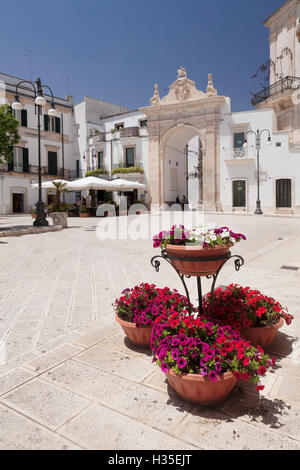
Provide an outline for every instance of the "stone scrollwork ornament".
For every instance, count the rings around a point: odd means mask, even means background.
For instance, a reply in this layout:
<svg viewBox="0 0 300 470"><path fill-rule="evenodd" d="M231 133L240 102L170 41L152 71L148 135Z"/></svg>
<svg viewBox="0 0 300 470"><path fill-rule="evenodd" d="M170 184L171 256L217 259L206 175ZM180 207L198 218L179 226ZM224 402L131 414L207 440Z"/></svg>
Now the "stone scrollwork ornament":
<svg viewBox="0 0 300 470"><path fill-rule="evenodd" d="M208 74L208 82L207 91L206 91L208 96L210 97L217 96L217 91L214 87L213 82L213 78L212 74Z"/></svg>
<svg viewBox="0 0 300 470"><path fill-rule="evenodd" d="M150 104L153 106L158 105L160 101L160 97L158 88L158 84L155 84L154 87L154 94L152 98L150 100Z"/></svg>
<svg viewBox="0 0 300 470"><path fill-rule="evenodd" d="M183 82L184 83L179 83L176 88L175 91L176 98L179 100L185 100L189 98L190 94L190 90L188 86L188 85Z"/></svg>

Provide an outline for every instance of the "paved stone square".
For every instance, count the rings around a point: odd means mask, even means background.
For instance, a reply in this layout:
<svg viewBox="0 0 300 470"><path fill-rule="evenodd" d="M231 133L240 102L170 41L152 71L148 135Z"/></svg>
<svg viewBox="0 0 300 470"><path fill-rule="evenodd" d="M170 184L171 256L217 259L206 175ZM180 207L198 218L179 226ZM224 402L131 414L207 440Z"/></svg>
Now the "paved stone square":
<svg viewBox="0 0 300 470"><path fill-rule="evenodd" d="M245 265L239 272L235 272L233 263L227 263L217 283L221 285L235 282L257 288L279 300L296 317L291 326L282 328L269 351L278 359L276 369L264 379L265 389L259 396L251 386L241 383L234 390L226 402L212 408L198 407L182 402L167 384L163 375L152 363L150 350L139 350L131 345L114 319L112 303L123 289L145 281L182 290L182 286L175 272L165 263L157 274L150 264L151 257L160 253L152 248L151 240L101 240L96 236L97 218L69 218L69 228L61 231L1 238L0 245L0 337L6 344L6 363L0 366L0 449L170 449L174 450L209 449L300 449L300 346L299 342L300 322L300 270L283 270L281 266L300 267L300 219L287 217L261 217L241 215L210 215L204 220L228 226L247 235L248 240L236 246L232 251L245 257ZM0 218L0 225L32 225L32 218ZM195 279L188 280L193 302L197 302ZM209 291L210 281L204 279L203 292ZM137 219L144 223L143 215Z"/></svg>

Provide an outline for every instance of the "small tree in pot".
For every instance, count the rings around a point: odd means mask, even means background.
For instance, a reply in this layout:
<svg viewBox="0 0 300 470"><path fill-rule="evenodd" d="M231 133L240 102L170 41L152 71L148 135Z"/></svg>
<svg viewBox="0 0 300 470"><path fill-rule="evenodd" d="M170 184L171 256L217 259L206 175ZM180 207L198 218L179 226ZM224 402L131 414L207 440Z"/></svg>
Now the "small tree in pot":
<svg viewBox="0 0 300 470"><path fill-rule="evenodd" d="M54 225L61 225L64 229L68 226L67 222L69 205L67 203L61 202L61 194L67 191L66 187L66 183L60 182L52 182L53 186L54 186L56 191L54 199L54 203L50 204L48 207L48 211L49 215L53 220Z"/></svg>

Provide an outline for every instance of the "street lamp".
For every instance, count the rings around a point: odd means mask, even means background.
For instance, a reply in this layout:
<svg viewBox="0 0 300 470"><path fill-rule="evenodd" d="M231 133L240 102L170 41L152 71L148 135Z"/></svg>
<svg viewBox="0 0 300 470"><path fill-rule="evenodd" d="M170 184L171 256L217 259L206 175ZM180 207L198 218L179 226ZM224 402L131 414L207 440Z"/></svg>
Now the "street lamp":
<svg viewBox="0 0 300 470"><path fill-rule="evenodd" d="M255 214L258 215L263 215L263 212L261 208L260 193L260 168L259 163L261 144L261 136L263 132L267 132L268 134L268 138L267 145L271 145L272 144L271 139L271 134L269 130L265 129L264 129L260 131L258 129L255 133L255 131L251 130L246 133L246 137L248 134L254 134L256 137L256 141L257 163L257 197ZM248 144L247 137L243 146L244 149L248 148Z"/></svg>
<svg viewBox="0 0 300 470"><path fill-rule="evenodd" d="M48 226L49 224L47 220L45 215L44 204L42 200L42 192L41 149L41 125L40 120L42 113L42 107L46 106L47 102L45 98L43 93L43 89L46 88L50 91L52 98L51 105L47 115L56 117L58 114L54 104L54 98L53 93L50 87L46 85L42 85L40 78L39 78L34 82L24 80L20 81L16 86L16 93L15 100L12 104L12 109L17 110L22 110L22 104L19 99L18 89L21 84L25 83L29 84L32 88L34 94L35 102L35 113L37 108L38 120L37 128L38 130L38 200L36 204L37 210L37 216L33 223L34 226Z"/></svg>

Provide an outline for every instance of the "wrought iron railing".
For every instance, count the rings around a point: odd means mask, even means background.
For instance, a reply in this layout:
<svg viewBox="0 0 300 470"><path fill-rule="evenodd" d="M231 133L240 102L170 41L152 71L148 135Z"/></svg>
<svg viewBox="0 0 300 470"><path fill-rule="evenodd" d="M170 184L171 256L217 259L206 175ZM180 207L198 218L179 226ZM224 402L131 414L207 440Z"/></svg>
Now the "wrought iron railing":
<svg viewBox="0 0 300 470"><path fill-rule="evenodd" d="M253 106L254 106L269 98L269 97L278 93L282 93L286 90L291 89L295 89L299 88L300 84L300 78L290 76L286 76L286 77L265 88L259 92L253 95L251 102Z"/></svg>

